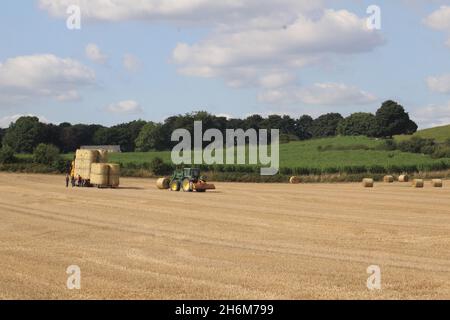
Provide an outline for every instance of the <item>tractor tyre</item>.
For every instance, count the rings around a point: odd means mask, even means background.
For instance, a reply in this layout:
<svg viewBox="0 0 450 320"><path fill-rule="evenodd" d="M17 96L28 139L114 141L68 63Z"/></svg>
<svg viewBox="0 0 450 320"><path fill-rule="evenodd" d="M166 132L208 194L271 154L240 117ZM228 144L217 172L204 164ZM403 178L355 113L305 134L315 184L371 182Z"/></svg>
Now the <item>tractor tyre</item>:
<svg viewBox="0 0 450 320"><path fill-rule="evenodd" d="M182 181L182 188L183 192L192 192L193 190L193 185L192 181L188 180L190 179L187 179L187 178Z"/></svg>
<svg viewBox="0 0 450 320"><path fill-rule="evenodd" d="M180 183L177 181L173 181L170 185L170 190L172 191L176 191L176 192L180 191Z"/></svg>

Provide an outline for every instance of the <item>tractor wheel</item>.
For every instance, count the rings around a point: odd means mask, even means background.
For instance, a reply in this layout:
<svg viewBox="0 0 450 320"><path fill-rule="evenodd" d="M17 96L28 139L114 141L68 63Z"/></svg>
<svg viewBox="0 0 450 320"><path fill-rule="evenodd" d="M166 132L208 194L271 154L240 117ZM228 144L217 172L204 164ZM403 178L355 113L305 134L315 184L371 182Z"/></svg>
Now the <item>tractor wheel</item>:
<svg viewBox="0 0 450 320"><path fill-rule="evenodd" d="M182 181L182 190L185 192L192 192L193 190L193 183L187 178Z"/></svg>
<svg viewBox="0 0 450 320"><path fill-rule="evenodd" d="M173 181L170 185L170 190L173 191L180 191L180 183L177 181Z"/></svg>

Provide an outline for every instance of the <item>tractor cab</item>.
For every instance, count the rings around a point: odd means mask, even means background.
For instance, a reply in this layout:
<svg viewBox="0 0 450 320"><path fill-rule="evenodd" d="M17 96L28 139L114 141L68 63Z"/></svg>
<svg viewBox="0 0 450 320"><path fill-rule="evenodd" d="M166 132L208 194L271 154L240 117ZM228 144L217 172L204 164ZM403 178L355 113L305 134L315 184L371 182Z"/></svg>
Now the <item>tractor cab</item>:
<svg viewBox="0 0 450 320"><path fill-rule="evenodd" d="M188 177L192 179L197 180L200 178L200 169L196 168L185 168L184 171L184 177Z"/></svg>

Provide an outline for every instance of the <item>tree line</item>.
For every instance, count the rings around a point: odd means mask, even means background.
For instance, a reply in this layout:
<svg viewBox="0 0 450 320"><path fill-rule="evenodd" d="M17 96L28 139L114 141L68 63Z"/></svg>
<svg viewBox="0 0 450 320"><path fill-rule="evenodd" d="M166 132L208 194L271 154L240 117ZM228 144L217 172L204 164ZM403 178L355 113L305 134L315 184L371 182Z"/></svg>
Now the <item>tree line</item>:
<svg viewBox="0 0 450 320"><path fill-rule="evenodd" d="M417 125L410 118L404 107L390 100L383 103L375 114L359 112L344 118L340 113L330 113L314 118L308 115L304 115L296 119L289 116L271 115L264 117L255 114L244 119L230 119L213 115L203 111L195 112L182 115L171 116L161 123L138 120L109 127L95 124L94 125L62 123L58 125L41 123L37 117L22 117L5 129L0 130L0 140L3 148L11 149L16 153L32 153L39 144L47 144L55 146L63 153L73 152L82 145L120 145L122 152L161 150L169 150L177 143L171 141L171 135L174 130L183 128L193 133L194 121L202 121L204 130L213 128L218 129L225 134L226 129L280 129L280 138L282 142L328 137L338 135L364 135L370 137L389 137L400 134L411 134L417 131Z"/></svg>

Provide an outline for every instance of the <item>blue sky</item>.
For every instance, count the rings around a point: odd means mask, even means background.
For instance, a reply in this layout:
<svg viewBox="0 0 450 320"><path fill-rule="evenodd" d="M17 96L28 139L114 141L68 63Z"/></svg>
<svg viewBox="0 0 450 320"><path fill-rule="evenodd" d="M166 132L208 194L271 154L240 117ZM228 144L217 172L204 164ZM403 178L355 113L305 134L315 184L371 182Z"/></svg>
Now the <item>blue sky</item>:
<svg viewBox="0 0 450 320"><path fill-rule="evenodd" d="M402 103L422 128L450 123L450 3L446 1L401 0L393 1L325 1L312 4L302 0L258 1L157 0L135 1L116 0L116 6L97 0L28 0L4 2L0 17L0 126L5 126L20 115L34 114L49 122L94 123L109 125L140 118L147 120L161 121L168 116L198 110L206 110L215 114L243 117L255 113L265 114L276 113L298 117L303 114L319 115L328 112L339 112L345 115L358 111L375 111L384 100L394 99ZM378 5L381 10L381 30L368 30L365 23L368 5ZM70 30L66 27L67 7L71 4L79 5L81 12L81 30ZM123 63L126 54L129 61L128 67Z"/></svg>

